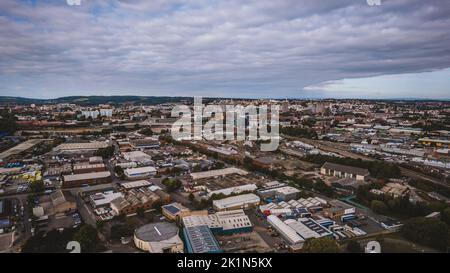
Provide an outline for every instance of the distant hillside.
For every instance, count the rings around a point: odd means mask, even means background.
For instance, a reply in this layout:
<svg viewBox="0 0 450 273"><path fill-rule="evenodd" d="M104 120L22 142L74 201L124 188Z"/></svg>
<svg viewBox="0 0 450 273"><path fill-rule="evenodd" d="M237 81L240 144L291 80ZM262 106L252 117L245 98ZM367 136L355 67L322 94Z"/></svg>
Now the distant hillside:
<svg viewBox="0 0 450 273"><path fill-rule="evenodd" d="M127 103L138 105L141 104L148 104L146 105L165 103L175 102L179 102L183 100L187 100L191 101L193 97L169 97L165 96L161 97L151 96L72 96L64 97L53 99L36 99L30 98L14 97L0 96L0 105L15 104L23 105L26 104L40 104L63 103L74 103L80 105L86 105L111 104L115 105Z"/></svg>
<svg viewBox="0 0 450 273"><path fill-rule="evenodd" d="M164 103L187 101L192 102L194 97L180 97L158 96L70 96L53 99L41 99L5 96L0 96L0 105L17 104L19 105L40 104L72 103L84 106L103 104L109 104L116 105L128 103L136 105L142 104L149 105L154 105ZM419 102L440 102L449 103L448 99L439 100L425 99L414 99L416 98L404 99L400 98L396 99L335 99L330 98L321 100L338 100L336 101L357 100L371 102L378 101L382 101L390 103L413 104ZM207 103L216 99L226 99L225 97L219 98L211 98L203 97L203 103ZM308 100L306 99L299 98L295 99L293 98L289 100ZM245 98L239 99L233 98L234 101L245 100Z"/></svg>

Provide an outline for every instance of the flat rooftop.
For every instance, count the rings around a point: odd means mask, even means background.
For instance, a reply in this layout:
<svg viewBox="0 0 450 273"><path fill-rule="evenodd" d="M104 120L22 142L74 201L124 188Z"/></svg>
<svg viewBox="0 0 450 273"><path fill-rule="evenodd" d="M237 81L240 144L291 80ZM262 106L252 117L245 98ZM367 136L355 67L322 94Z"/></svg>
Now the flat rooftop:
<svg viewBox="0 0 450 273"><path fill-rule="evenodd" d="M213 200L213 205L219 208L223 209L236 206L241 204L254 203L260 202L260 198L256 195L251 193L250 194L246 194L234 196L218 200Z"/></svg>
<svg viewBox="0 0 450 273"><path fill-rule="evenodd" d="M350 166L333 163L327 162L323 164L322 168L327 169L331 169L331 170L343 172L348 173L365 176L365 175L369 175L369 171L367 169Z"/></svg>
<svg viewBox="0 0 450 273"><path fill-rule="evenodd" d="M109 171L104 171L102 172L97 172L80 174L68 175L63 176L65 182L67 182L83 180L95 179L102 178L110 177L111 175Z"/></svg>
<svg viewBox="0 0 450 273"><path fill-rule="evenodd" d="M187 247L190 252L197 253L202 253L221 252L220 248L215 238L210 229L206 224L201 226L196 226L184 228L185 237L187 238Z"/></svg>
<svg viewBox="0 0 450 273"><path fill-rule="evenodd" d="M178 227L174 224L166 222L162 222L158 223L153 223L145 225L135 230L135 235L138 239L149 242L158 242L166 240L178 235Z"/></svg>
<svg viewBox="0 0 450 273"><path fill-rule="evenodd" d="M222 176L233 174L247 175L249 173L248 172L238 168L232 167L228 168L222 169L208 171L202 172L191 173L191 178L194 180L209 178L213 177Z"/></svg>
<svg viewBox="0 0 450 273"><path fill-rule="evenodd" d="M54 151L70 151L89 150L97 150L101 148L105 148L109 146L107 142L90 142L86 143L65 143L61 144L54 148Z"/></svg>
<svg viewBox="0 0 450 273"><path fill-rule="evenodd" d="M105 166L105 164L104 163L100 163L92 164L83 163L81 164L75 164L74 166L74 170L93 169L91 168L104 168Z"/></svg>
<svg viewBox="0 0 450 273"><path fill-rule="evenodd" d="M8 157L19 154L23 152L44 141L43 139L30 139L15 146L1 153L0 154L0 159L8 158Z"/></svg>
<svg viewBox="0 0 450 273"><path fill-rule="evenodd" d="M151 186L152 184L152 183L146 180L138 180L138 181L122 183L119 185L126 189L138 188L139 187Z"/></svg>

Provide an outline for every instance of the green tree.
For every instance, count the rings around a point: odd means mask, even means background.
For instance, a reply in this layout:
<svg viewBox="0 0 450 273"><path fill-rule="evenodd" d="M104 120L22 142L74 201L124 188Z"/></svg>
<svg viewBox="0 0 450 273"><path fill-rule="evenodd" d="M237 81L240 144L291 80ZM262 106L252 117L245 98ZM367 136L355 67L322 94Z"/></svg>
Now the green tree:
<svg viewBox="0 0 450 273"><path fill-rule="evenodd" d="M308 253L339 253L339 246L336 241L332 238L328 237L323 237L321 238L309 239L305 241L303 248L303 252Z"/></svg>
<svg viewBox="0 0 450 273"><path fill-rule="evenodd" d="M105 222L101 221L97 221L96 224L96 226L97 230L101 231L103 230L105 226Z"/></svg>
<svg viewBox="0 0 450 273"><path fill-rule="evenodd" d="M67 253L66 246L68 242L73 240L73 236L76 230L72 228L65 228L62 232L57 230L53 230L46 232L39 232L34 236L31 237L27 240L22 248L22 252L27 253Z"/></svg>
<svg viewBox="0 0 450 273"><path fill-rule="evenodd" d="M224 163L220 161L216 161L216 163L215 161L212 167L212 169L222 169L226 166L225 165Z"/></svg>
<svg viewBox="0 0 450 273"><path fill-rule="evenodd" d="M136 210L136 212L137 216L141 218L144 218L145 212L144 208L140 207Z"/></svg>
<svg viewBox="0 0 450 273"><path fill-rule="evenodd" d="M5 133L12 134L16 131L17 127L17 124L15 119L13 115L6 115L8 116L4 116L4 118L0 118L0 133Z"/></svg>
<svg viewBox="0 0 450 273"><path fill-rule="evenodd" d="M100 242L100 241L98 237L97 230L93 227L89 225L84 225L74 234L73 238L74 240L79 242L81 246L81 251L84 252L95 252L97 249Z"/></svg>
<svg viewBox="0 0 450 273"><path fill-rule="evenodd" d="M317 132L311 128L298 126L283 126L280 131L281 131L281 133L286 135L293 136L303 137L311 139L317 139Z"/></svg>
<svg viewBox="0 0 450 273"><path fill-rule="evenodd" d="M97 150L94 154L96 156L100 156L104 159L106 159L112 157L114 154L115 149L114 146L109 146L105 148L101 148Z"/></svg>
<svg viewBox="0 0 450 273"><path fill-rule="evenodd" d="M124 223L113 225L111 228L111 238L117 240L121 239L123 237L128 237L133 235L135 229L133 223L130 221L125 221Z"/></svg>
<svg viewBox="0 0 450 273"><path fill-rule="evenodd" d="M371 208L375 213L384 214L387 212L388 208L384 202L382 201L377 200L373 200L371 203Z"/></svg>
<svg viewBox="0 0 450 273"><path fill-rule="evenodd" d="M333 196L334 191L333 191L332 187L328 186L325 182L320 179L317 179L313 185L313 189L317 191L318 192L330 197Z"/></svg>
<svg viewBox="0 0 450 273"><path fill-rule="evenodd" d="M193 167L193 172L198 172L202 171L201 165L199 164L198 164Z"/></svg>
<svg viewBox="0 0 450 273"><path fill-rule="evenodd" d="M450 226L450 207L449 207L445 209L441 212L441 220L446 223Z"/></svg>
<svg viewBox="0 0 450 273"><path fill-rule="evenodd" d="M162 184L165 185L166 189L168 192L172 192L181 187L182 184L180 180L173 178L165 178L164 180L163 178Z"/></svg>
<svg viewBox="0 0 450 273"><path fill-rule="evenodd" d="M152 136L154 134L150 127L147 127L142 129L138 132L141 134L148 136Z"/></svg>
<svg viewBox="0 0 450 273"><path fill-rule="evenodd" d="M346 248L347 248L347 252L352 253L362 253L363 251L361 246L360 245L357 241L351 240L353 241L349 241Z"/></svg>
<svg viewBox="0 0 450 273"><path fill-rule="evenodd" d="M122 167L118 165L114 167L114 171L119 177L123 177L124 175L124 171Z"/></svg>
<svg viewBox="0 0 450 273"><path fill-rule="evenodd" d="M443 222L438 219L432 218L417 217L408 220L402 227L401 232L404 237L414 242L418 243L438 249L445 250L450 244L450 228Z"/></svg>
<svg viewBox="0 0 450 273"><path fill-rule="evenodd" d="M33 193L39 193L44 191L45 190L45 186L43 181L41 180L39 181L35 181L31 183L30 184L30 188Z"/></svg>
<svg viewBox="0 0 450 273"><path fill-rule="evenodd" d="M192 193L190 193L188 197L188 198L192 203L195 198L194 194Z"/></svg>

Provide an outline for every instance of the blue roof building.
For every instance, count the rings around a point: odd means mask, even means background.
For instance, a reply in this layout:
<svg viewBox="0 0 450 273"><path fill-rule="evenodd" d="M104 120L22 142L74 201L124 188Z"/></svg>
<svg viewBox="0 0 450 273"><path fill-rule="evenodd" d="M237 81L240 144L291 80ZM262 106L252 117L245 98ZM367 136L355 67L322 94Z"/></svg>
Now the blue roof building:
<svg viewBox="0 0 450 273"><path fill-rule="evenodd" d="M184 227L183 232L185 241L185 245L188 253L221 253L222 251L218 243L210 229L207 225L202 225L200 226Z"/></svg>

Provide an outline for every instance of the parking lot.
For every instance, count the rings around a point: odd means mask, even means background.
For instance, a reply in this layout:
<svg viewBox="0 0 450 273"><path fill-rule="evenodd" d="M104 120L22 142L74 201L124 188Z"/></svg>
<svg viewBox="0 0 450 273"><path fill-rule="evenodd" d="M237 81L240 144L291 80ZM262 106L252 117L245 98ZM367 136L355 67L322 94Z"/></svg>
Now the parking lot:
<svg viewBox="0 0 450 273"><path fill-rule="evenodd" d="M256 231L248 233L237 234L226 236L218 236L216 237L220 245L224 252L241 253L249 252L254 253L263 253L268 251L271 249L269 246L261 237Z"/></svg>
<svg viewBox="0 0 450 273"><path fill-rule="evenodd" d="M253 225L253 230L258 233L258 234L264 241L272 251L281 252L287 251L287 246L284 240L275 232L269 230L269 225L265 219L258 215L253 211L249 211L247 214L249 218Z"/></svg>

